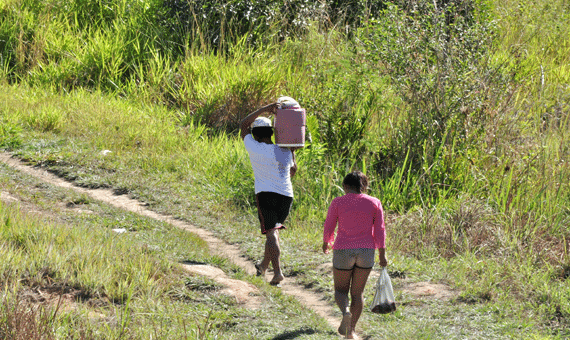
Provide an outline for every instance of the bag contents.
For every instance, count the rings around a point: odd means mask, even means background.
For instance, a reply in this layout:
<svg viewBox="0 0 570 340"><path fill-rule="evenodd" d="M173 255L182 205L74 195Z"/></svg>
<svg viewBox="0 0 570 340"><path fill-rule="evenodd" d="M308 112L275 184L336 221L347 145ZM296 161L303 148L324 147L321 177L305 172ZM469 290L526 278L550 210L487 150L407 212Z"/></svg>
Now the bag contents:
<svg viewBox="0 0 570 340"><path fill-rule="evenodd" d="M375 295L371 305L371 310L373 313L386 314L396 311L396 305L392 287L390 277L385 267L383 269L377 283Z"/></svg>
<svg viewBox="0 0 570 340"><path fill-rule="evenodd" d="M373 307L371 311L375 313L383 314L387 314L396 311L396 306L395 302L393 302L389 304L379 304Z"/></svg>

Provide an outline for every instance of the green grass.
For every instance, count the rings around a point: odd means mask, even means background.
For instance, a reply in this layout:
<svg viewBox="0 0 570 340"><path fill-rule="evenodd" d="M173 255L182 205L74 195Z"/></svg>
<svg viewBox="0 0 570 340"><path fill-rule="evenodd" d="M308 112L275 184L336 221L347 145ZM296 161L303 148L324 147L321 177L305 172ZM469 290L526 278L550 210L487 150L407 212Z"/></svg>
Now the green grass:
<svg viewBox="0 0 570 340"><path fill-rule="evenodd" d="M402 216L389 216L388 228L392 269L405 272L414 281L428 281L445 282L459 290L466 300L475 302L471 305L460 300L447 303L442 310L428 317L443 322L418 333L412 326L406 331L398 326L400 336L438 337L453 331L454 327L466 328L471 327L489 331L487 323L491 320L503 326L491 330L498 337L513 337L520 324L541 334L548 329L562 335L568 308L566 298L568 292L563 280L563 269L558 265L546 264L559 252L557 239L539 239L544 244L551 244L547 249L526 248L523 242L533 236L541 236L541 230L506 231L503 226L515 222L502 220L490 204L473 197L462 201L451 200L440 208L417 208ZM130 146L128 139L110 144L112 152L104 156L99 152L107 147L94 148L82 138L88 137L88 132L77 133L82 129L70 129L66 134L81 136L64 138L49 132L35 133L18 151L24 159L40 164L83 185L94 187L105 186L117 189L145 202L153 209L180 217L200 226L216 231L230 242L238 243L253 261L262 253L262 242L258 234L254 208L240 203L252 200L247 191L253 185L247 157L237 136L209 135L204 131L198 136L191 135L191 131L165 137L165 146L145 142L145 131L138 131L142 147ZM315 273L315 268L331 259L319 254L320 224L318 214L324 214L324 210L313 212L302 220L303 207L297 203L291 216L288 231L283 234L283 257L286 275L292 275L308 286L332 296L330 273ZM145 111L122 102L109 99L101 106L94 105L95 112L114 112L117 116L107 115L105 125L119 124L119 129L134 120L150 121L140 125L158 129L154 121L158 115L144 115ZM138 216L124 219L90 218L98 225L108 228L146 228ZM456 325L439 314L468 316L488 309L505 311L469 325ZM381 335L385 328L372 314L362 318L367 334ZM418 319L421 312L404 306L400 316L406 323L425 319ZM80 94L61 98L64 104L71 107L87 100ZM95 130L94 138L101 141L114 138L103 128ZM533 277L537 271L543 272L550 285L542 285L542 279ZM321 179L330 183L340 180L340 171L337 176ZM175 131L175 125L162 124L159 129ZM331 186L329 197L340 194L339 189ZM184 142L169 142L175 138L184 138ZM169 150L167 154L161 154L156 149ZM302 151L299 155L300 165L304 156ZM85 198L77 198L72 201L82 202ZM233 171L226 171L230 163ZM226 233L229 225L233 233Z"/></svg>
<svg viewBox="0 0 570 340"><path fill-rule="evenodd" d="M273 338L283 332L295 332L301 324L307 339L324 339L330 336L326 324L293 300L255 278L245 276L241 270L224 259L209 254L207 245L196 236L163 223L113 208L82 195L46 184L0 165L0 188L22 201L0 204L0 218L1 224L0 249L3 260L0 268L1 282L3 288L1 314L5 334L41 329L46 338L122 338L137 339L156 338L169 339L173 338L210 339L219 336L230 339L259 338ZM235 299L218 293L220 286L211 280L185 274L176 264L184 261L192 261L216 266L258 285L264 302L258 310L250 311L235 303ZM39 290L53 293L56 298L51 304L36 305L25 297ZM32 316L27 326L10 328L9 320L21 318L23 314ZM76 298L66 298L58 305L57 296L66 292ZM127 228L129 232L121 235L111 232L115 228ZM283 318L275 320L276 309Z"/></svg>
<svg viewBox="0 0 570 340"><path fill-rule="evenodd" d="M247 155L235 129L241 117L281 95L291 95L306 107L313 143L298 152L299 174L294 178L295 200L283 239L285 271L313 289L330 293L330 277L316 269L330 259L319 253L322 225L330 199L343 193L338 184L350 169L365 170L372 182L370 193L381 199L388 214L388 248L393 270L406 272L411 280L445 282L461 292L460 299L441 306L431 306L424 319L425 306L404 306L398 315L377 320L368 316L362 321L371 337L386 335L382 321L399 338L477 337L516 338L523 331L530 338L565 338L570 316L568 301L568 248L570 212L569 169L569 27L570 14L564 1L538 2L530 6L513 1L464 2L470 23L446 27L430 2L421 2L422 16L415 17L409 12L388 12L350 32L325 28L318 22L279 41L279 26L273 26L255 43L226 31L227 40L214 47L191 39L181 48L163 48L181 36L164 39L163 26L153 25L152 6L125 20L127 6L112 12L75 2L78 18L95 9L94 21L77 22L68 15L41 30L44 19L32 5L26 12L13 4L0 7L4 20L0 26L4 54L0 98L0 147L15 152L17 156L88 188L107 187L147 203L151 209L173 215L219 233L229 242L238 243L253 261L263 252L254 209L253 178ZM125 227L148 224L136 216L110 221L101 216L96 225ZM457 323L452 315L463 315L466 321ZM128 296L122 288L115 288L118 296ZM423 324L419 329L402 325Z"/></svg>

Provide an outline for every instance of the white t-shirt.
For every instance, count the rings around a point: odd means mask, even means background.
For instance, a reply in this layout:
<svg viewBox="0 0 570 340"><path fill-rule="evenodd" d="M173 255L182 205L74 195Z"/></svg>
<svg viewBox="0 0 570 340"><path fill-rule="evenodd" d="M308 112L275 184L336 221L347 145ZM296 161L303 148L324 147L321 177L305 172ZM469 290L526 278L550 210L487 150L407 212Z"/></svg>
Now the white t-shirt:
<svg viewBox="0 0 570 340"><path fill-rule="evenodd" d="M264 192L274 192L289 197L293 197L293 190L290 175L290 168L294 165L292 152L287 148L283 148L276 145L257 142L250 133L244 139L245 146L250 158L255 178L255 193Z"/></svg>

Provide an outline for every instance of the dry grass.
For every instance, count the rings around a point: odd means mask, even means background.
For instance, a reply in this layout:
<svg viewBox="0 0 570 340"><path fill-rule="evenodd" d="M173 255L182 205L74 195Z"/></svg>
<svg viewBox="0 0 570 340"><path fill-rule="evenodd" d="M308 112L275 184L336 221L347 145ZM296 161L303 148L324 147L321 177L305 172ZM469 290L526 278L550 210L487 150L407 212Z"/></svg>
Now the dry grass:
<svg viewBox="0 0 570 340"><path fill-rule="evenodd" d="M19 296L11 298L4 297L0 309L0 338L7 340L46 340L55 339L52 327L52 322L58 311L59 305L53 306L42 304L38 304L31 301L27 301Z"/></svg>

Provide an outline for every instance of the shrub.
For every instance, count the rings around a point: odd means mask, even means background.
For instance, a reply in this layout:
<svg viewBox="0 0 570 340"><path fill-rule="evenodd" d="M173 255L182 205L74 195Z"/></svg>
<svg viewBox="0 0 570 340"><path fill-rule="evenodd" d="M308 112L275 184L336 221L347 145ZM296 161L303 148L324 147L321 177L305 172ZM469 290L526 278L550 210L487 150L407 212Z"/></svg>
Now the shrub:
<svg viewBox="0 0 570 340"><path fill-rule="evenodd" d="M398 133L394 134L389 144L379 154L378 161L386 177L390 177L405 159L401 156L407 154L411 169L409 174L415 176L424 189L431 191L427 196L437 197L440 188L450 186L459 189L462 165L455 162L468 154L470 146L484 127L487 111L494 106L493 98L504 90L501 72L487 62L487 54L492 43L493 24L483 18L483 13L478 13L473 1L434 3L430 1L401 1L388 6L381 17L373 20L359 31L359 38L363 43L369 61L373 61L381 74L389 76L393 86L405 105L400 107Z"/></svg>

